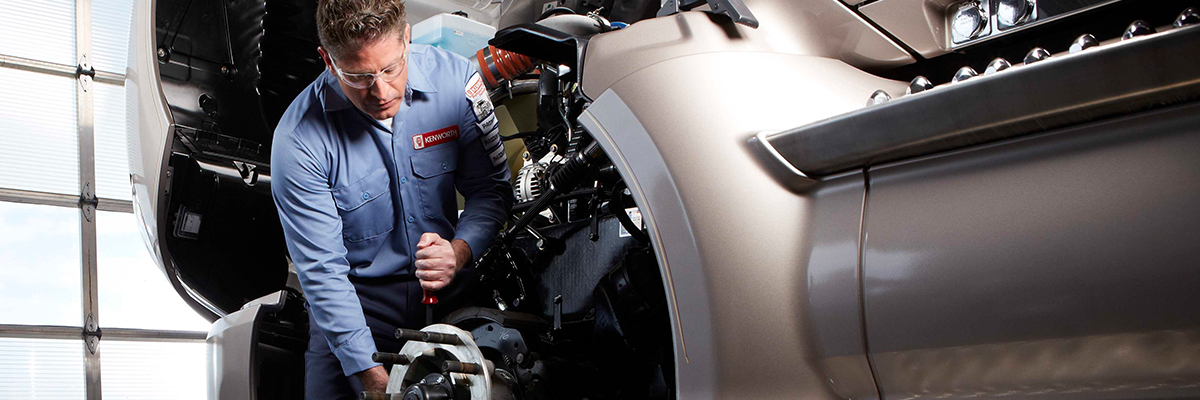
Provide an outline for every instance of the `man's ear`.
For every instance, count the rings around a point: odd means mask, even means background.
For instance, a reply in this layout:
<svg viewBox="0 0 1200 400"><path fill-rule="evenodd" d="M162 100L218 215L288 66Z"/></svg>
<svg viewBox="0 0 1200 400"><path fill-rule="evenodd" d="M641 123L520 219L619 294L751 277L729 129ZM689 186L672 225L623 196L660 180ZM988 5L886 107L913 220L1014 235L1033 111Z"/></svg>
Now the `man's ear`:
<svg viewBox="0 0 1200 400"><path fill-rule="evenodd" d="M317 50L321 57L327 69L331 71L333 70L332 61L331 57L326 50L322 46L318 46Z"/></svg>
<svg viewBox="0 0 1200 400"><path fill-rule="evenodd" d="M404 41L406 45L411 43L411 27L410 25L406 23L405 25L403 42Z"/></svg>

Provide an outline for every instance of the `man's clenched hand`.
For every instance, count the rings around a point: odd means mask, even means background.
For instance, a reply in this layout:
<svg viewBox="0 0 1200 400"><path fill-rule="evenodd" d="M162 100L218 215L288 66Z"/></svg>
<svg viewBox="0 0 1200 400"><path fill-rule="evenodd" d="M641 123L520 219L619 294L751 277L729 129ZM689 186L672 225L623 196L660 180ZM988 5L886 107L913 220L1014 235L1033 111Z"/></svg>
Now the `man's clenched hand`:
<svg viewBox="0 0 1200 400"><path fill-rule="evenodd" d="M456 273L471 257L471 250L465 241L456 238L452 243L436 234L429 232L422 235L417 245L417 250L415 257L416 275L419 279L423 289L431 291L439 290L450 284Z"/></svg>

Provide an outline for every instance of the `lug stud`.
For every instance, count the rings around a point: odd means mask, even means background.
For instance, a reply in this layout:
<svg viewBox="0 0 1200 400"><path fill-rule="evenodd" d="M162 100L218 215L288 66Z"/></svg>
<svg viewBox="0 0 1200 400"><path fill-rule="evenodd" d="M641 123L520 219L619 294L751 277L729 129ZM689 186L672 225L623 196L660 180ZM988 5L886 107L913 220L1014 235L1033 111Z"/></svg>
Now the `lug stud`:
<svg viewBox="0 0 1200 400"><path fill-rule="evenodd" d="M974 77L978 75L978 74L972 67L968 66L964 66L957 71L954 75L952 79L952 83L956 83L964 81Z"/></svg>
<svg viewBox="0 0 1200 400"><path fill-rule="evenodd" d="M1176 28L1200 23L1200 12L1195 8L1188 7L1173 22L1173 26Z"/></svg>
<svg viewBox="0 0 1200 400"><path fill-rule="evenodd" d="M1127 27L1122 35L1122 40L1126 40L1141 36L1149 35L1155 33L1155 29L1142 20L1136 20Z"/></svg>
<svg viewBox="0 0 1200 400"><path fill-rule="evenodd" d="M1024 58L1023 62L1027 65L1044 60L1050 58L1050 53L1046 50L1042 48L1038 47L1031 50Z"/></svg>
<svg viewBox="0 0 1200 400"><path fill-rule="evenodd" d="M1094 47L1099 46L1099 42L1093 35L1089 34L1083 34L1076 39L1071 45L1069 49L1069 53L1073 54Z"/></svg>
<svg viewBox="0 0 1200 400"><path fill-rule="evenodd" d="M1011 67L1011 65L1008 61L1003 58L997 58L989 62L985 70L984 75L990 75L1007 69Z"/></svg>
<svg viewBox="0 0 1200 400"><path fill-rule="evenodd" d="M906 90L906 94L910 95L922 92L931 89L935 86L928 79L923 76L916 76L910 83Z"/></svg>
<svg viewBox="0 0 1200 400"><path fill-rule="evenodd" d="M885 103L891 99L891 96L886 92L882 90L876 90L870 97L867 103L867 106L879 105Z"/></svg>

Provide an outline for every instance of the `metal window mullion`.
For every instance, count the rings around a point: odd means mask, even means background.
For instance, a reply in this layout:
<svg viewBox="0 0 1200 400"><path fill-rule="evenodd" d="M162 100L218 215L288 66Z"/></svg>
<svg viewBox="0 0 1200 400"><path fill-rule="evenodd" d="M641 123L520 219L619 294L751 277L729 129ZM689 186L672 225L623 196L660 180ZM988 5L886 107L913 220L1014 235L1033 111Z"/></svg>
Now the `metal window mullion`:
<svg viewBox="0 0 1200 400"><path fill-rule="evenodd" d="M78 340L82 332L81 327L75 327L44 325L0 325L0 338L50 339L69 340Z"/></svg>
<svg viewBox="0 0 1200 400"><path fill-rule="evenodd" d="M183 331L161 330L141 329L119 328L106 328L104 333L105 335L105 340L118 341L141 341L164 342L205 342L207 337L207 332L197 331Z"/></svg>
<svg viewBox="0 0 1200 400"><path fill-rule="evenodd" d="M0 188L0 202L5 202L75 208L80 208L80 196L16 189ZM133 213L132 201L106 198L97 198L97 210L114 212Z"/></svg>
<svg viewBox="0 0 1200 400"><path fill-rule="evenodd" d="M104 332L106 340L119 341L187 342L205 342L207 335L205 331L185 331L127 328L107 328ZM49 325L26 325L0 324L0 338L56 339L63 340L78 340L82 331L80 327Z"/></svg>
<svg viewBox="0 0 1200 400"><path fill-rule="evenodd" d="M53 75L75 78L77 75L77 66L62 64L15 56L0 54L0 67L9 68ZM124 85L124 74L96 70L94 80L96 82L120 85Z"/></svg>
<svg viewBox="0 0 1200 400"><path fill-rule="evenodd" d="M91 0L76 0L75 5L77 68L77 103L80 183L81 275L83 322L83 351L85 359L85 379L87 400L101 400L101 355L98 336L100 323L98 309L96 211L97 205L95 175L93 78L95 73L91 63Z"/></svg>

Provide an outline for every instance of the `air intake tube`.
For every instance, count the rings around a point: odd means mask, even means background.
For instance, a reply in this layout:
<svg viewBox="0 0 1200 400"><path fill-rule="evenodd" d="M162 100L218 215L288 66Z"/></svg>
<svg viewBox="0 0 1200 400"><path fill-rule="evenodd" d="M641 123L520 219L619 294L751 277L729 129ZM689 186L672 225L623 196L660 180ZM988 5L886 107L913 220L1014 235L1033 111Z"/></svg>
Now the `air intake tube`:
<svg viewBox="0 0 1200 400"><path fill-rule="evenodd" d="M499 49L493 46L487 46L477 51L476 58L486 86L490 91L499 87L503 81L512 80L519 76L535 70L535 63L529 57L508 51Z"/></svg>

